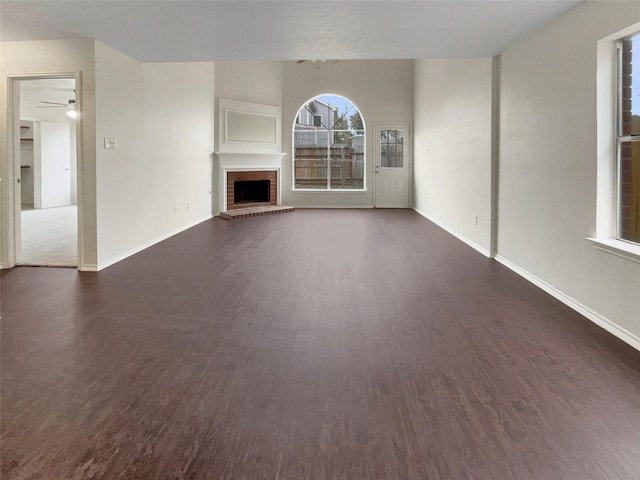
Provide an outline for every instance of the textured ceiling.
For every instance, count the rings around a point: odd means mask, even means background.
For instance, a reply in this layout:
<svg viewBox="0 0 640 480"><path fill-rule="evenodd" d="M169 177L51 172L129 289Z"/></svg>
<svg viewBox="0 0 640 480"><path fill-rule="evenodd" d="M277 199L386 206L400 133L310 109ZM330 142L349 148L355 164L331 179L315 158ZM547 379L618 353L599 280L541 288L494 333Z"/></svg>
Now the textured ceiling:
<svg viewBox="0 0 640 480"><path fill-rule="evenodd" d="M86 1L2 1L0 5L0 40L27 40L77 38L95 39L141 61L151 62L162 61L260 60L486 57L495 55L581 2L576 0L422 1Z"/></svg>

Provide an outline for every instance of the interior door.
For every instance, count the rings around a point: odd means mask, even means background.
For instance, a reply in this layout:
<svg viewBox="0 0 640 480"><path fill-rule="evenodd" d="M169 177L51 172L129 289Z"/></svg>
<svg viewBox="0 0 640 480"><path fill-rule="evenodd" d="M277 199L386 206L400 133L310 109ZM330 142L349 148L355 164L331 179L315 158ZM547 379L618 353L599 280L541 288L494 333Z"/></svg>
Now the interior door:
<svg viewBox="0 0 640 480"><path fill-rule="evenodd" d="M41 208L46 208L70 205L71 177L70 127L68 124L40 122L40 138L41 152L40 157L41 179Z"/></svg>
<svg viewBox="0 0 640 480"><path fill-rule="evenodd" d="M410 204L410 124L377 124L375 130L375 207L382 208L408 208Z"/></svg>

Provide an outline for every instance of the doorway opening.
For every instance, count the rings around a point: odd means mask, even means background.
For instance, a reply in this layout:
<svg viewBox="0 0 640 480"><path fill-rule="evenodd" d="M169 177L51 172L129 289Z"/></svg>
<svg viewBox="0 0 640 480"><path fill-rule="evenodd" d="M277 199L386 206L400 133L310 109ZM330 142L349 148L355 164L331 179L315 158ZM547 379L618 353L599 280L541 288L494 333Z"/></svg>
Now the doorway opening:
<svg viewBox="0 0 640 480"><path fill-rule="evenodd" d="M19 190L16 194L17 211L15 221L16 265L72 267L78 267L78 203L77 174L76 79L72 77L43 77L16 80L15 91L19 97L19 112L14 112L13 119L19 121L19 147L14 149L17 180L15 184Z"/></svg>

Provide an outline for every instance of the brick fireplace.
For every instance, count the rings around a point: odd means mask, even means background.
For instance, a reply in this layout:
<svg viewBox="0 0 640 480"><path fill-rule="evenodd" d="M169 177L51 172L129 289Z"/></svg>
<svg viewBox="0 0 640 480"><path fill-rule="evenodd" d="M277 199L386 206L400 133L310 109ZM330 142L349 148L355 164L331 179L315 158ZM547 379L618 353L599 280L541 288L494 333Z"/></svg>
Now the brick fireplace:
<svg viewBox="0 0 640 480"><path fill-rule="evenodd" d="M226 152L216 152L219 162L219 204L220 212L231 211L235 212L244 208L281 206L281 164L284 153ZM268 186L264 186L268 181Z"/></svg>
<svg viewBox="0 0 640 480"><path fill-rule="evenodd" d="M226 182L226 209L231 210L278 204L278 195L277 170L271 170L269 171L228 171Z"/></svg>

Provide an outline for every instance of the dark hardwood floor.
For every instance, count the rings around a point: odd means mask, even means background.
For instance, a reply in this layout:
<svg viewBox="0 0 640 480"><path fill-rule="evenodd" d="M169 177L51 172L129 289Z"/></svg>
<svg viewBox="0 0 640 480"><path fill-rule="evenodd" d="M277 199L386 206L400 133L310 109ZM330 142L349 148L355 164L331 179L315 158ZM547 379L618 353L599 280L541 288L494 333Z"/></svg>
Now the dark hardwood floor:
<svg viewBox="0 0 640 480"><path fill-rule="evenodd" d="M482 256L411 210L297 210L292 213L228 222L217 217L98 273L81 273L68 269L17 268L1 273L1 478L6 479L518 479L640 479L640 354L499 264Z"/></svg>

